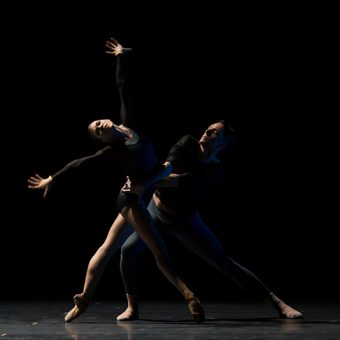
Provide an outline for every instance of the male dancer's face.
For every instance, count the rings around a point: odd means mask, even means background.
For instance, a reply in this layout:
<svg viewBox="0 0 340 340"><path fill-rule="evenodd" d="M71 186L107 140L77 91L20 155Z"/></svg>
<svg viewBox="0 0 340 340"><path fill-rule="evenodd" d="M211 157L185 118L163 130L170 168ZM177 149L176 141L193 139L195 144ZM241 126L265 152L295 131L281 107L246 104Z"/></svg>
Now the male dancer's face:
<svg viewBox="0 0 340 340"><path fill-rule="evenodd" d="M204 146L209 146L210 148L214 147L218 147L222 146L225 142L224 130L224 126L223 124L218 122L211 125L206 129L204 133L201 137L199 142Z"/></svg>

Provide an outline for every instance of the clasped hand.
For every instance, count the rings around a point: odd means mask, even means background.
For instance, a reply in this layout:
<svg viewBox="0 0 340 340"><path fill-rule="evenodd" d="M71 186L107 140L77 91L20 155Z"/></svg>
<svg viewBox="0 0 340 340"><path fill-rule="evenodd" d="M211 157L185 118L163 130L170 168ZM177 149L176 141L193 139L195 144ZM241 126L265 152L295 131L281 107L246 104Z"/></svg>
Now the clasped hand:
<svg viewBox="0 0 340 340"><path fill-rule="evenodd" d="M132 193L137 195L140 196L143 194L145 188L143 184L138 183L134 183L130 180L129 176L126 176L127 180L124 184L121 189L121 192L128 193Z"/></svg>

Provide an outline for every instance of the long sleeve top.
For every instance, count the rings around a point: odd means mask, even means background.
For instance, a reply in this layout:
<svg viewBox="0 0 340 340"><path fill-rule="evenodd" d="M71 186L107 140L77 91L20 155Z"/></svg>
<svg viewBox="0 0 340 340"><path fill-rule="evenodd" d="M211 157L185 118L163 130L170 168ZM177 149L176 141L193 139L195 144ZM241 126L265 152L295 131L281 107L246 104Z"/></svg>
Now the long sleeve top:
<svg viewBox="0 0 340 340"><path fill-rule="evenodd" d="M137 131L132 103L130 87L127 70L127 65L129 61L129 53L123 54L117 56L116 74L116 83L119 91L120 101L120 112L121 124L132 130L138 135L137 142L132 144L124 141L116 141L104 147L95 153L84 157L73 160L61 169L52 175L53 181L58 181L66 175L71 173L75 170L87 165L96 166L102 166L102 162L111 162L116 167L130 177L133 182L144 182L144 180L149 179L151 174L155 172L159 165L153 146L149 139L144 135Z"/></svg>

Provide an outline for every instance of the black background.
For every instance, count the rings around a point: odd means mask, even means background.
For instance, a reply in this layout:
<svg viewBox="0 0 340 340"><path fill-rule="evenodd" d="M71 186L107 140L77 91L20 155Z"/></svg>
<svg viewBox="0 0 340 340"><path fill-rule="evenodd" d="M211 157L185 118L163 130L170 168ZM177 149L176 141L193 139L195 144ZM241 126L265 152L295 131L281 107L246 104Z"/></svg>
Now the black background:
<svg viewBox="0 0 340 340"><path fill-rule="evenodd" d="M227 181L202 203L201 215L223 243L228 254L253 271L284 298L338 299L338 253L336 231L338 225L338 133L334 53L334 23L331 8L279 8L202 6L185 9L178 5L137 6L126 2L126 6L80 6L74 9L64 5L45 7L20 6L5 9L3 13L9 18L3 31L3 109L2 119L3 155L2 168L3 218L1 232L1 298L68 298L81 290L88 261L104 239L116 212L114 198L122 179L109 169L88 169L54 187L47 199L42 198L41 192L27 190L27 178L37 172L45 178L73 159L96 151L85 130L92 119L116 117L119 103L114 81L114 59L105 53L105 40L114 35L123 45L134 48L133 74L136 105L140 124L153 140L160 158L164 158L170 146L183 134L190 133L198 136L216 118L225 118L237 130L237 143L224 159L229 175ZM166 239L181 274L198 295L207 298L249 297L232 283L172 239ZM148 251L141 258L141 294L148 297L164 298L177 297L178 293L158 271ZM118 254L112 259L96 293L98 297L124 297Z"/></svg>

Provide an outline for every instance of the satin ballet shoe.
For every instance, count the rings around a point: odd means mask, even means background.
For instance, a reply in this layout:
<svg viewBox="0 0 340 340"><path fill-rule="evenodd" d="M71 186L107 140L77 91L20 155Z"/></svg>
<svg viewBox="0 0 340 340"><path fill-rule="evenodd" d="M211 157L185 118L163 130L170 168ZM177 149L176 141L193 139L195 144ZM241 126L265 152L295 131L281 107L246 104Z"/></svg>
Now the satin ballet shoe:
<svg viewBox="0 0 340 340"><path fill-rule="evenodd" d="M66 315L64 319L66 323L67 322L71 322L75 319L79 317L86 309L90 302L88 298L85 298L85 294L81 293L83 294L76 294L73 298L75 305Z"/></svg>
<svg viewBox="0 0 340 340"><path fill-rule="evenodd" d="M205 318L205 314L202 306L201 305L199 300L195 297L191 297L191 298L185 300L187 301L189 310L195 322L200 323L204 322Z"/></svg>

